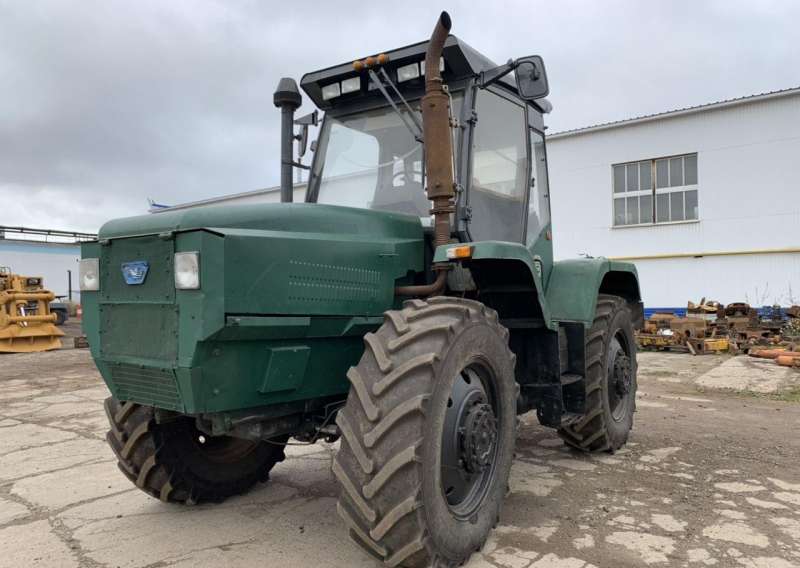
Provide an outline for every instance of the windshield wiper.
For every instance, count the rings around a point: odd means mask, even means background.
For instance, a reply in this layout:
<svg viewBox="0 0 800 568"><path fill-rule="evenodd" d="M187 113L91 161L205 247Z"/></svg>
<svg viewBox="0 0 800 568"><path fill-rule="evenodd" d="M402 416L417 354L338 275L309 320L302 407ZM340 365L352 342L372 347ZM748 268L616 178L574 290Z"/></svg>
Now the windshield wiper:
<svg viewBox="0 0 800 568"><path fill-rule="evenodd" d="M406 109L411 119L411 122L397 105L394 100L386 89L384 84L379 76L373 69L369 69L369 76L381 93L389 103L411 134L418 142L423 143L423 132L422 125L413 110L392 81L382 66L379 71L387 84L391 86L393 90Z"/></svg>

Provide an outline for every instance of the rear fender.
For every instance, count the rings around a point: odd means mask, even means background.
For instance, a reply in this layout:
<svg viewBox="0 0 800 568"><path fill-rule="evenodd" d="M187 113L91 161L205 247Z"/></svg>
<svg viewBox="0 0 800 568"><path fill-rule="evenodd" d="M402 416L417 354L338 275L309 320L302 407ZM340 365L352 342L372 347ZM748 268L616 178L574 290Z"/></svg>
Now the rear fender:
<svg viewBox="0 0 800 568"><path fill-rule="evenodd" d="M643 322L643 311L636 267L631 263L611 261L604 257L573 259L555 262L546 293L546 298L554 320L560 322L578 322L590 327L594 318L598 294L613 294L624 298L631 308L635 327L640 328Z"/></svg>

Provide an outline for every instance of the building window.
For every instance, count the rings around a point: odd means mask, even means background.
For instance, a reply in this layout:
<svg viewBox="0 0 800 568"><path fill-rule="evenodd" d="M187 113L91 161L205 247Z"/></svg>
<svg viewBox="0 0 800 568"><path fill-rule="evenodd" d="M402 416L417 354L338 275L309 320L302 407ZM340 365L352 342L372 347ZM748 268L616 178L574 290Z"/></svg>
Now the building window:
<svg viewBox="0 0 800 568"><path fill-rule="evenodd" d="M613 165L613 226L624 226L698 220L698 193L697 154L682 155Z"/></svg>

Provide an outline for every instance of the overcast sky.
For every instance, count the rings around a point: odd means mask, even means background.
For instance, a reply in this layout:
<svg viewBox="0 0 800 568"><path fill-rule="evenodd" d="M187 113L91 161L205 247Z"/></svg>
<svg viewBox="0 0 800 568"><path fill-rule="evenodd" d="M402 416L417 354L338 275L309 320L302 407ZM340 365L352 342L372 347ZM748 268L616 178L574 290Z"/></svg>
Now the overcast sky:
<svg viewBox="0 0 800 568"><path fill-rule="evenodd" d="M108 218L145 213L148 197L171 204L276 185L279 177L279 113L272 105L272 93L280 76L292 76L426 39L441 8L450 11L454 33L497 62L529 54L542 54L547 65L554 111L545 119L552 131L800 85L799 2L740 1L456 2L407 1L397 2L335 2L73 1L0 0L0 224L94 231Z"/></svg>

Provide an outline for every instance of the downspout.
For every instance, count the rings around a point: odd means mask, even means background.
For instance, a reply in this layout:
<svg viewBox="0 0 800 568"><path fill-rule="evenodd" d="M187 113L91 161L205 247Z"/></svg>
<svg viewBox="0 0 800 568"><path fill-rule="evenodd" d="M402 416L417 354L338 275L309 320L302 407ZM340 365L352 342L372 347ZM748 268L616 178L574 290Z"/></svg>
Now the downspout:
<svg viewBox="0 0 800 568"><path fill-rule="evenodd" d="M425 93L421 101L424 143L425 149L425 168L427 184L426 193L433 205L431 211L434 217L434 248L449 243L451 234L450 217L454 210L454 185L452 140L450 126L450 96L442 80L439 64L445 42L451 28L451 20L447 12L442 12L434 29L427 48L425 60ZM432 266L437 275L435 281L431 284L418 286L402 286L395 289L396 296L425 296L436 295L444 291L449 264L439 263Z"/></svg>

